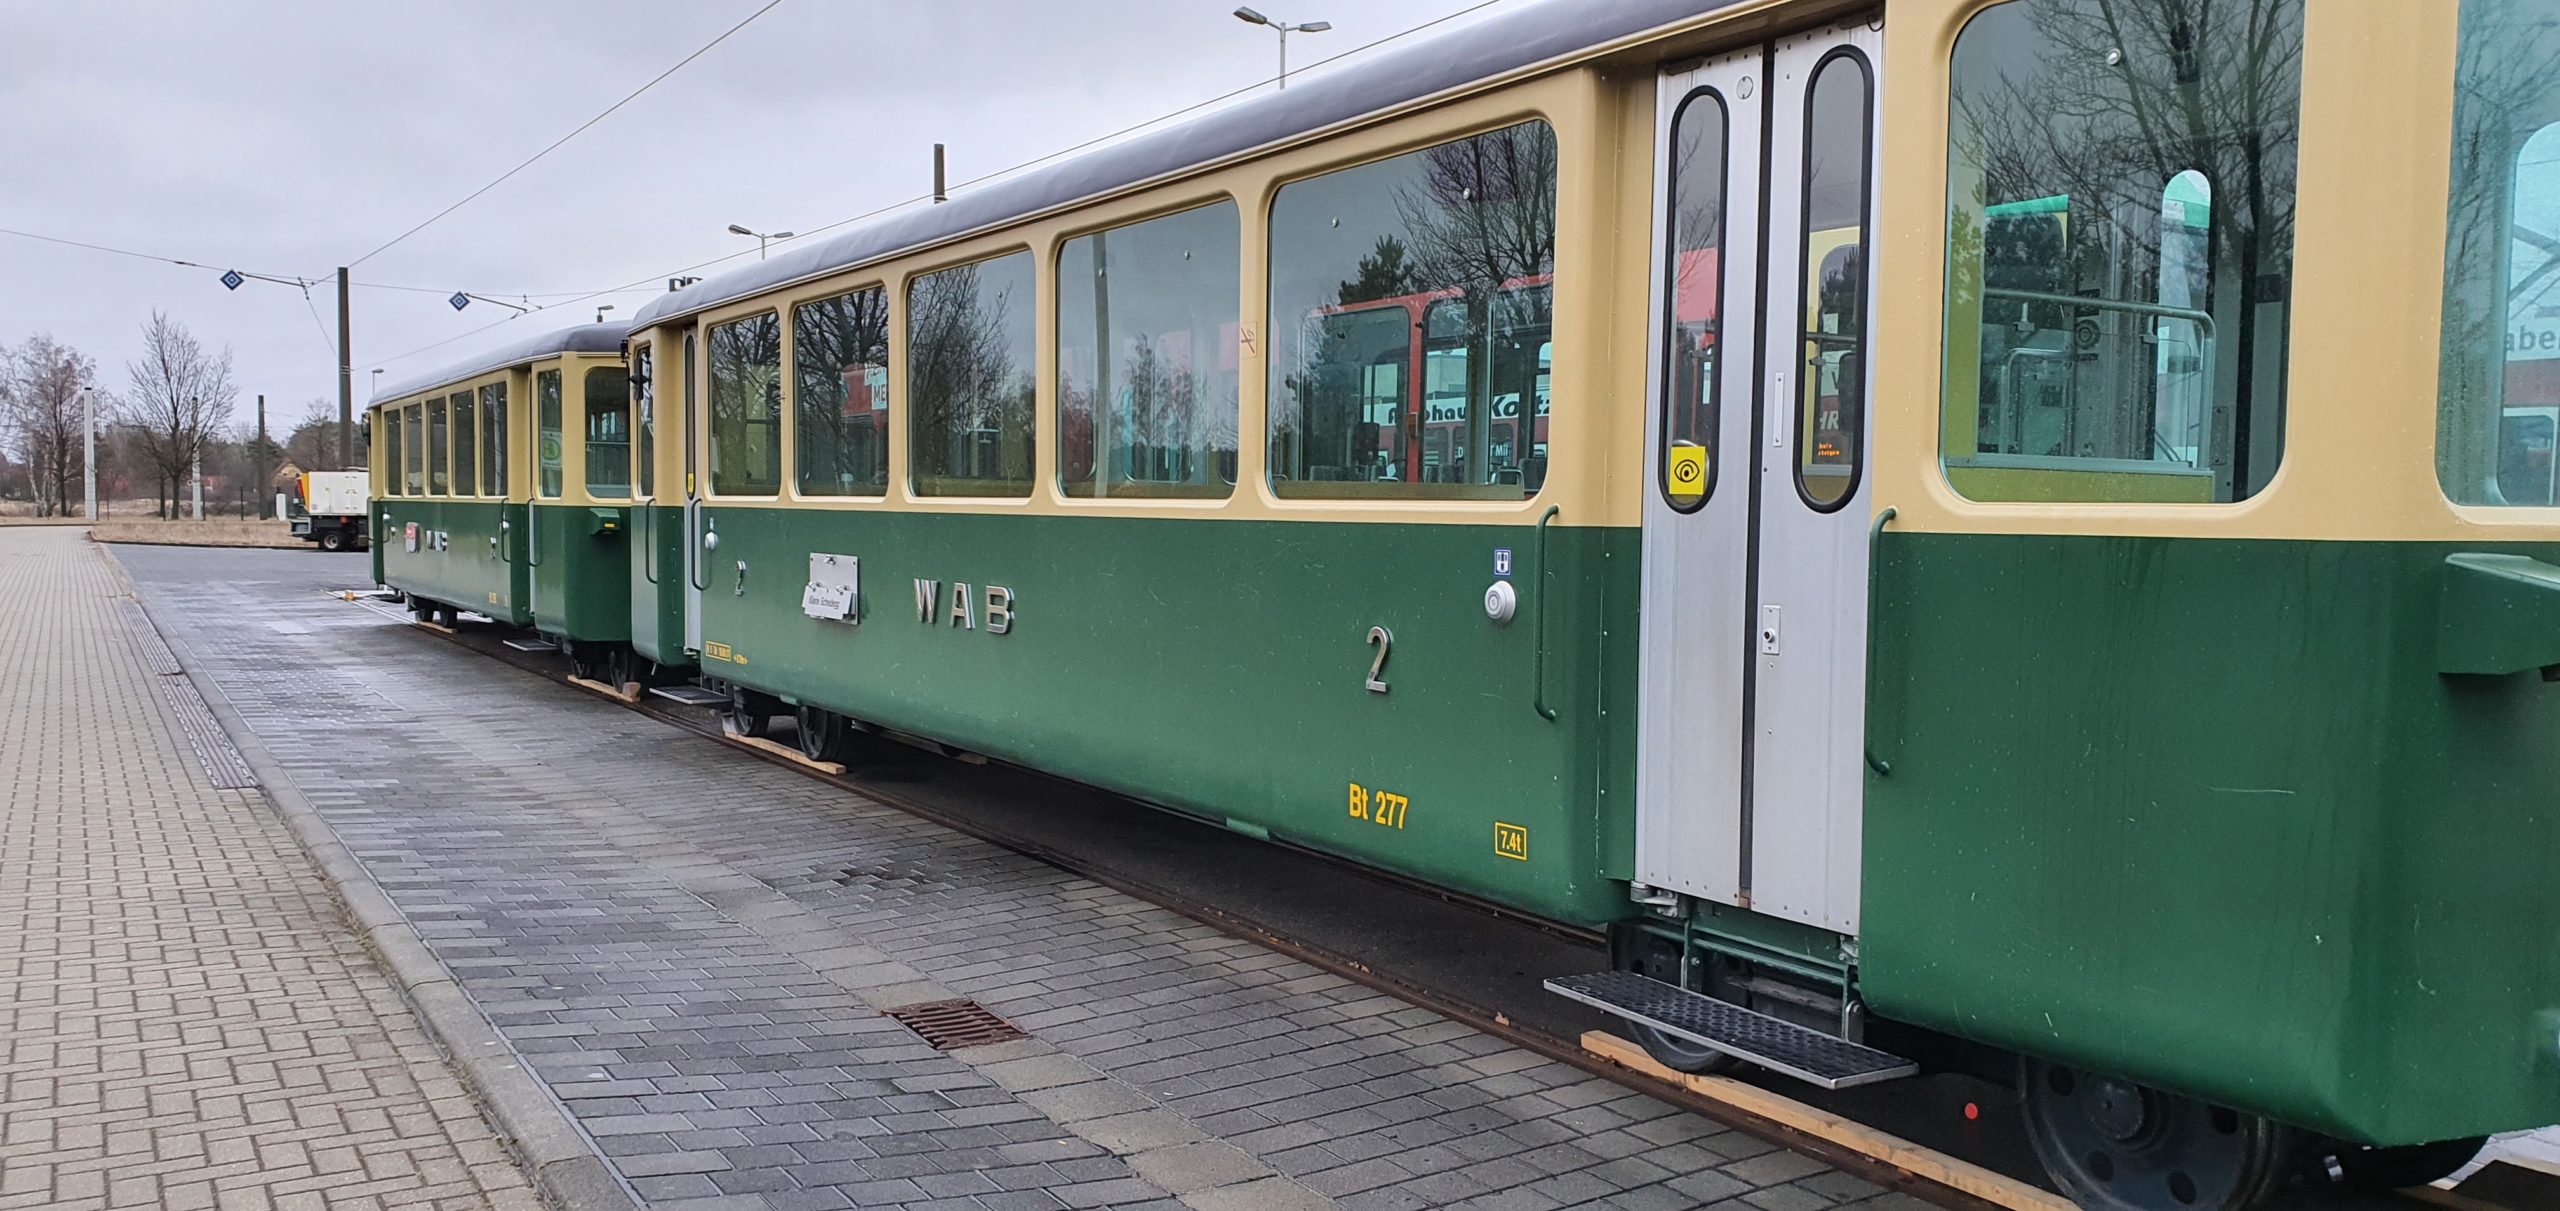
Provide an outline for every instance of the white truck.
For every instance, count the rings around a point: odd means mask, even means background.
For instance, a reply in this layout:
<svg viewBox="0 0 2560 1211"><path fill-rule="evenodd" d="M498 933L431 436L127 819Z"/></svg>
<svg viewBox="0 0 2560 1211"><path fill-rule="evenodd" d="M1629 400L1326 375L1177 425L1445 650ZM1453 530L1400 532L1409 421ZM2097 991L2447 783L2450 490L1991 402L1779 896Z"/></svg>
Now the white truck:
<svg viewBox="0 0 2560 1211"><path fill-rule="evenodd" d="M326 551L363 550L368 546L369 474L363 471L320 471L303 473L286 503L292 534Z"/></svg>

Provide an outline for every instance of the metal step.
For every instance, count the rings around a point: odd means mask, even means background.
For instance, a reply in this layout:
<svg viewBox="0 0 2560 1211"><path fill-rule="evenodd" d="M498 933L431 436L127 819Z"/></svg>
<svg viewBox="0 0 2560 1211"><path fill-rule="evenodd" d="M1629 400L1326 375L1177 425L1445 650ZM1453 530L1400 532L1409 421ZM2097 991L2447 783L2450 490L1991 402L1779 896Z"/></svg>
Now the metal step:
<svg viewBox="0 0 2560 1211"><path fill-rule="evenodd" d="M729 696L695 686L680 685L650 688L651 694L688 706L726 706L730 701Z"/></svg>
<svg viewBox="0 0 2560 1211"><path fill-rule="evenodd" d="M1841 1089L1915 1074L1915 1062L1781 1019L1629 972L1612 971L1546 980L1547 991L1828 1089Z"/></svg>
<svg viewBox="0 0 2560 1211"><path fill-rule="evenodd" d="M504 646L516 650L528 652L558 651L556 643L547 639L509 639L504 641Z"/></svg>

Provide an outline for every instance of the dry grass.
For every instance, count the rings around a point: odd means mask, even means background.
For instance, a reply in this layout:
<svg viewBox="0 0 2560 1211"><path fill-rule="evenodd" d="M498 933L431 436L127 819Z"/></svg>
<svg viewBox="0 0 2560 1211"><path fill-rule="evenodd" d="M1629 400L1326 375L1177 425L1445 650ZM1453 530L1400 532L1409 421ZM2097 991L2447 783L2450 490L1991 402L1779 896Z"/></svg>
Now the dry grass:
<svg viewBox="0 0 2560 1211"><path fill-rule="evenodd" d="M101 520L90 527L94 541L180 546L293 548L308 545L290 535L287 523L279 520L254 521L237 519L177 520Z"/></svg>

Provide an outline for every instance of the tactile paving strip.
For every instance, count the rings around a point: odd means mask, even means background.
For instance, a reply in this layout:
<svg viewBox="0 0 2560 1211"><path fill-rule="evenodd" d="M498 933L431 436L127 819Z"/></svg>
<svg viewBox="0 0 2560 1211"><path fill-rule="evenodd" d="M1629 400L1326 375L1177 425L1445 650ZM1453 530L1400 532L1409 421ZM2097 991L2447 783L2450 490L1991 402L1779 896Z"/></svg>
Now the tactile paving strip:
<svg viewBox="0 0 2560 1211"><path fill-rule="evenodd" d="M173 651L167 644L138 601L131 597L120 596L115 599L117 609L129 631L141 646L145 662L152 673L161 676L174 676L182 673L183 669Z"/></svg>
<svg viewBox="0 0 2560 1211"><path fill-rule="evenodd" d="M887 1015L900 1022L939 1051L990 1044L1028 1038L1026 1034L976 1001L962 999L913 1004L886 1010Z"/></svg>
<svg viewBox="0 0 2560 1211"><path fill-rule="evenodd" d="M116 608L143 654L144 662L158 678L158 684L174 716L206 772L212 786L219 789L253 789L259 785L243 756L217 722L194 683L183 675L183 666L138 601L130 597L117 597Z"/></svg>

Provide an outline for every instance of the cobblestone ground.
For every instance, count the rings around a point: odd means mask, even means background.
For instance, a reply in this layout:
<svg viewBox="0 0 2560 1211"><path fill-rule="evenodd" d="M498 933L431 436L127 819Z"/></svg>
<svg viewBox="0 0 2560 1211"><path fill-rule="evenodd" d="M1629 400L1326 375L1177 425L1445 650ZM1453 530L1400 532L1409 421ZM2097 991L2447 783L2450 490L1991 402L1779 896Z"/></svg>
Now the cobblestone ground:
<svg viewBox="0 0 2560 1211"><path fill-rule="evenodd" d="M1919 1207L1915 1201L1100 886L694 737L314 591L365 576L360 559L130 550L125 556L162 619L173 619L257 734L645 1202L668 1209L914 1207L947 1211L1045 1211L1069 1207L1545 1210L1570 1206L1798 1211ZM878 1010L961 995L979 1000L1032 1034L1028 1041L936 1052Z"/></svg>
<svg viewBox="0 0 2560 1211"><path fill-rule="evenodd" d="M112 569L77 528L0 527L0 646L12 666L0 683L0 1207L533 1208L531 1191L385 976L362 947L283 822L245 781L218 737L186 728L211 724L187 679L172 675Z"/></svg>

